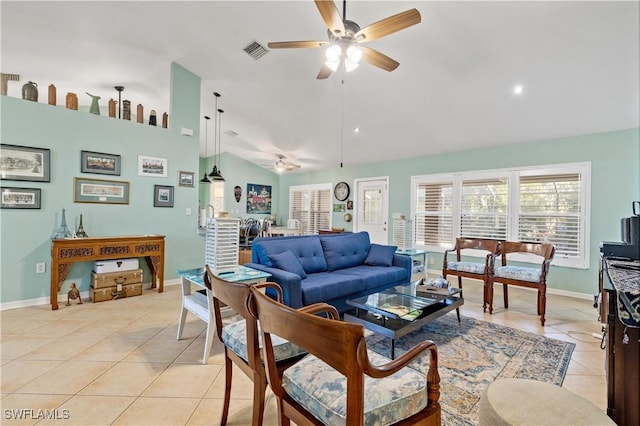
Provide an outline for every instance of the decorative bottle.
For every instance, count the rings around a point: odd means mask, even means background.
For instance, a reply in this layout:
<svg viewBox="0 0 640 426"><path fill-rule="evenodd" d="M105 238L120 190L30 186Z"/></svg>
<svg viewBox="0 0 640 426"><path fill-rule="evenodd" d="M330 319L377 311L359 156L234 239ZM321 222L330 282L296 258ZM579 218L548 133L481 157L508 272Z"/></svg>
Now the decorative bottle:
<svg viewBox="0 0 640 426"><path fill-rule="evenodd" d="M25 84L22 87L22 99L27 100L38 102L38 93L37 84L31 81L27 81L29 82Z"/></svg>
<svg viewBox="0 0 640 426"><path fill-rule="evenodd" d="M57 103L57 91L55 86L56 85L50 84L48 88L48 104L51 105L55 106Z"/></svg>

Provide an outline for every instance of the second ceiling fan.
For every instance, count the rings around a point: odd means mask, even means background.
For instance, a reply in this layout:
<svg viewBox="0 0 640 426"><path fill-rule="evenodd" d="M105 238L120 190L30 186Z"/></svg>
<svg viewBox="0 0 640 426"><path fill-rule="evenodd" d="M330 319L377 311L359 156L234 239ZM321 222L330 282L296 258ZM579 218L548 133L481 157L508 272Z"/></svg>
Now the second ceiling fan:
<svg viewBox="0 0 640 426"><path fill-rule="evenodd" d="M329 41L299 41L271 42L267 44L270 49L289 48L314 48L327 47L326 54L326 60L317 76L318 79L326 79L343 63L346 71L348 72L357 67L360 60L387 71L393 71L399 66L398 62L376 50L362 45L362 43L378 39L409 27L421 22L421 16L417 9L411 9L378 21L363 28L353 21L346 19L346 0L343 1L343 13L341 17L335 3L331 0L315 0L316 5L328 29Z"/></svg>

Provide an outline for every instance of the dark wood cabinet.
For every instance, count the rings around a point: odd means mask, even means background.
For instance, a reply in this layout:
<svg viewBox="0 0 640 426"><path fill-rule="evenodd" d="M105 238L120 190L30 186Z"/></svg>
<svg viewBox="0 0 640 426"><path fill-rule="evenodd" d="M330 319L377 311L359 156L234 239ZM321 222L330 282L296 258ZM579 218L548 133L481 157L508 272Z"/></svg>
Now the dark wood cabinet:
<svg viewBox="0 0 640 426"><path fill-rule="evenodd" d="M618 302L615 288L612 283L606 269L607 265L606 259L601 259L600 272L599 276L602 301L600 313L601 320L606 326L606 370L607 392L607 415L619 425L623 426L640 425L640 372L639 368L640 360L640 329L626 326L620 321L618 313Z"/></svg>

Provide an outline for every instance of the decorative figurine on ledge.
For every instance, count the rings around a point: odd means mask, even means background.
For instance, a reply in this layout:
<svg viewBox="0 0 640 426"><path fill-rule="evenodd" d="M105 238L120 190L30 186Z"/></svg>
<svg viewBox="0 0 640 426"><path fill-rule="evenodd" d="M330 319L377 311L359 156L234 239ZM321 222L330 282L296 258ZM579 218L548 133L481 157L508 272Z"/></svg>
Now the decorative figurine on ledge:
<svg viewBox="0 0 640 426"><path fill-rule="evenodd" d="M80 294L80 293L76 285L76 283L72 283L70 289L68 293L68 300L66 304L66 306L70 306L70 300L74 300L78 299L78 304L83 304Z"/></svg>
<svg viewBox="0 0 640 426"><path fill-rule="evenodd" d="M65 210L63 207L62 211L61 224L53 238L56 239L70 238L72 235L67 225L66 220Z"/></svg>
<svg viewBox="0 0 640 426"><path fill-rule="evenodd" d="M83 217L81 213L80 216L79 226L75 234L76 238L87 238L88 236L83 227Z"/></svg>
<svg viewBox="0 0 640 426"><path fill-rule="evenodd" d="M92 98L92 100L89 111L91 114L100 115L100 110L98 100L99 102L100 96L89 94L91 93L85 92L88 95Z"/></svg>

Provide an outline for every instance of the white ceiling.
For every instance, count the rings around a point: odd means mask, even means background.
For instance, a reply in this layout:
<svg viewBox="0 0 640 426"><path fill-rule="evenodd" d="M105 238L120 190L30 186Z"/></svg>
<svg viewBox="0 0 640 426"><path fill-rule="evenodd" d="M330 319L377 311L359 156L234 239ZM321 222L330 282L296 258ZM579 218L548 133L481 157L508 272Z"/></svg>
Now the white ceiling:
<svg viewBox="0 0 640 426"><path fill-rule="evenodd" d="M214 116L214 91L221 93L218 106L223 109L221 132L233 130L237 137L221 136L221 149L263 166L273 165L279 152L302 166L301 171L339 167L342 153L345 166L485 147L586 134L640 126L639 2L501 2L347 1L347 17L363 26L414 7L422 14L422 23L367 44L401 63L398 69L390 73L366 64L349 74L336 73L326 80L315 80L324 58L322 49L275 49L256 61L241 49L251 41L327 40L326 28L313 1L93 2L14 2L2 0L1 6L1 72L21 74L21 82L9 82L9 95L19 97L21 84L31 79L40 85L40 102L46 102L47 85L56 84L59 104L67 91L78 93L81 105L91 103L85 92L100 96L104 115L108 98L118 98L113 86L124 85L123 98L145 105L145 111L168 112L170 62L175 61L202 77L202 115ZM204 123L201 139L201 154L214 154L214 120L209 123L208 149L204 149ZM514 97L510 91L516 83L525 86L525 96Z"/></svg>

